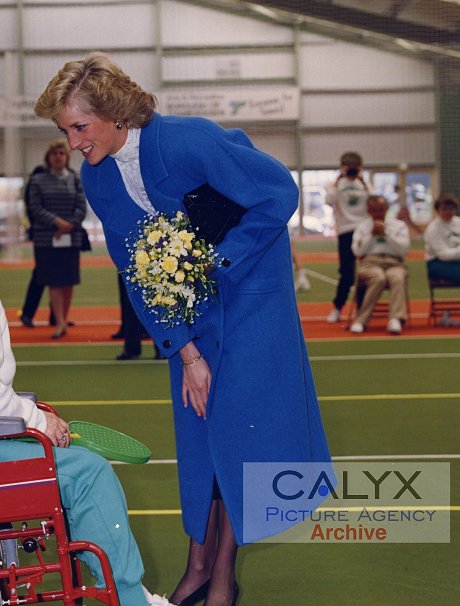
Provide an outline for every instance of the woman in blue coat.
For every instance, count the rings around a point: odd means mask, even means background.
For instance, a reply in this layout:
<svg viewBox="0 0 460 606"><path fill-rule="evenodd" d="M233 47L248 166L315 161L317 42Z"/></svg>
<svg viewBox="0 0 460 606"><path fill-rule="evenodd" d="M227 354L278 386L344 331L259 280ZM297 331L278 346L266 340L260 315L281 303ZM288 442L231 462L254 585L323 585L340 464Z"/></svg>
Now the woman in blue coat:
<svg viewBox="0 0 460 606"><path fill-rule="evenodd" d="M187 570L170 598L174 604L193 604L206 596L206 606L235 605L239 594L234 575L237 546L246 542L243 530L243 463L248 462L330 461L296 304L287 223L298 204L298 191L287 168L255 147L241 130L226 130L211 121L199 118L162 116L155 111L155 98L130 80L105 54L95 52L81 61L68 62L49 84L34 108L38 116L52 118L66 135L71 148L80 150L85 158L82 168L82 181L87 198L103 224L108 250L118 269L123 272L131 262L126 242L139 220L156 211L171 216L184 209L183 195L206 183L247 210L238 225L229 231L216 249L221 261L213 273L218 287L218 297L193 324L182 323L171 328L155 322L139 291L130 289L130 297L139 317L169 362L184 526L191 539Z"/></svg>

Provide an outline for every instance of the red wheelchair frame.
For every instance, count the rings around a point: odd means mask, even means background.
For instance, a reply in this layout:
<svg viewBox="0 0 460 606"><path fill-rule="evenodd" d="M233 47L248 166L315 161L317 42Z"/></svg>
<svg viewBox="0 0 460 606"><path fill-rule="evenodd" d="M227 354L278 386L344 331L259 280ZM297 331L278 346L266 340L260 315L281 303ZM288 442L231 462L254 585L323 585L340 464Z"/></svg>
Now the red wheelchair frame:
<svg viewBox="0 0 460 606"><path fill-rule="evenodd" d="M37 565L21 566L14 562L6 568L0 567L0 605L4 604L9 606L61 601L67 606L76 606L82 603L83 598L91 598L110 606L119 606L117 593L109 561L104 551L95 544L85 541L68 541L65 519L61 503L52 444L49 438L36 429L27 428L24 432L6 436L0 435L0 439L15 437L32 437L40 442L44 450L44 457L24 460L4 462L0 463L0 522L8 523L25 521L33 521L33 527L23 523L20 529L11 528L0 531L0 540L13 539L28 551L36 554L38 561ZM106 588L83 585L79 560L76 553L80 551L90 551L99 558L105 581ZM40 592L37 587L48 573L59 573L62 581L62 589ZM42 554L46 549L45 541L53 534L56 538L56 549L57 561L46 563ZM36 403L42 408L51 412L55 412L53 408L43 403Z"/></svg>

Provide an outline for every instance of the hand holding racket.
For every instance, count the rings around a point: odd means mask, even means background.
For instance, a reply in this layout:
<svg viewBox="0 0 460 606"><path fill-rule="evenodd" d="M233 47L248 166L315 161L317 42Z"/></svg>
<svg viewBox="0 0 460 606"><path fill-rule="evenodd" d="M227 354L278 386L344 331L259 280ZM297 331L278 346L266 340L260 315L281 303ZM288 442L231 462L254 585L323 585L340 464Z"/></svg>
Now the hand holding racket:
<svg viewBox="0 0 460 606"><path fill-rule="evenodd" d="M70 445L76 445L85 447L94 452L108 459L134 464L142 464L147 462L151 456L151 450L140 442L133 438L123 433L101 425L82 421L72 421L68 424L70 427ZM50 412L58 416L57 412L51 405L41 402L36 402L38 407L47 412Z"/></svg>

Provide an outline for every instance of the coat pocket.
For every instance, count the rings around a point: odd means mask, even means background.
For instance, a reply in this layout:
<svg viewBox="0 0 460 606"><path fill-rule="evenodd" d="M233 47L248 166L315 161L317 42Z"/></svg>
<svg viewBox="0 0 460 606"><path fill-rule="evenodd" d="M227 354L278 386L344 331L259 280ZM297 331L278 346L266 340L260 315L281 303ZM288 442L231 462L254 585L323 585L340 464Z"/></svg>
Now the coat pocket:
<svg viewBox="0 0 460 606"><path fill-rule="evenodd" d="M240 295L256 295L265 294L281 290L284 288L286 280L281 276L272 276L265 278L260 278L256 279L252 278L239 284L235 289L235 292Z"/></svg>

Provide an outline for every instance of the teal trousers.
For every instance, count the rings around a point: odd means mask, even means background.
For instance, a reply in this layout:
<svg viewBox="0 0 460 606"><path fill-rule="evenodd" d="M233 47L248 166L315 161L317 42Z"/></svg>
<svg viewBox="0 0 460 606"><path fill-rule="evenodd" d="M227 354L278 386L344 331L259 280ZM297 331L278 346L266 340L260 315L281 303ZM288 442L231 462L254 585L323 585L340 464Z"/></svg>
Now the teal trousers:
<svg viewBox="0 0 460 606"><path fill-rule="evenodd" d="M68 449L54 448L62 504L66 512L70 530L71 540L84 540L93 542L103 549L109 558L121 606L148 606L143 593L141 581L144 571L138 547L130 529L125 496L121 486L110 464L103 458L82 447L72 446ZM41 457L42 447L36 444L8 441L0 441L0 461L6 461ZM97 580L97 586L104 587L102 572L97 556L86 551L80 556Z"/></svg>

